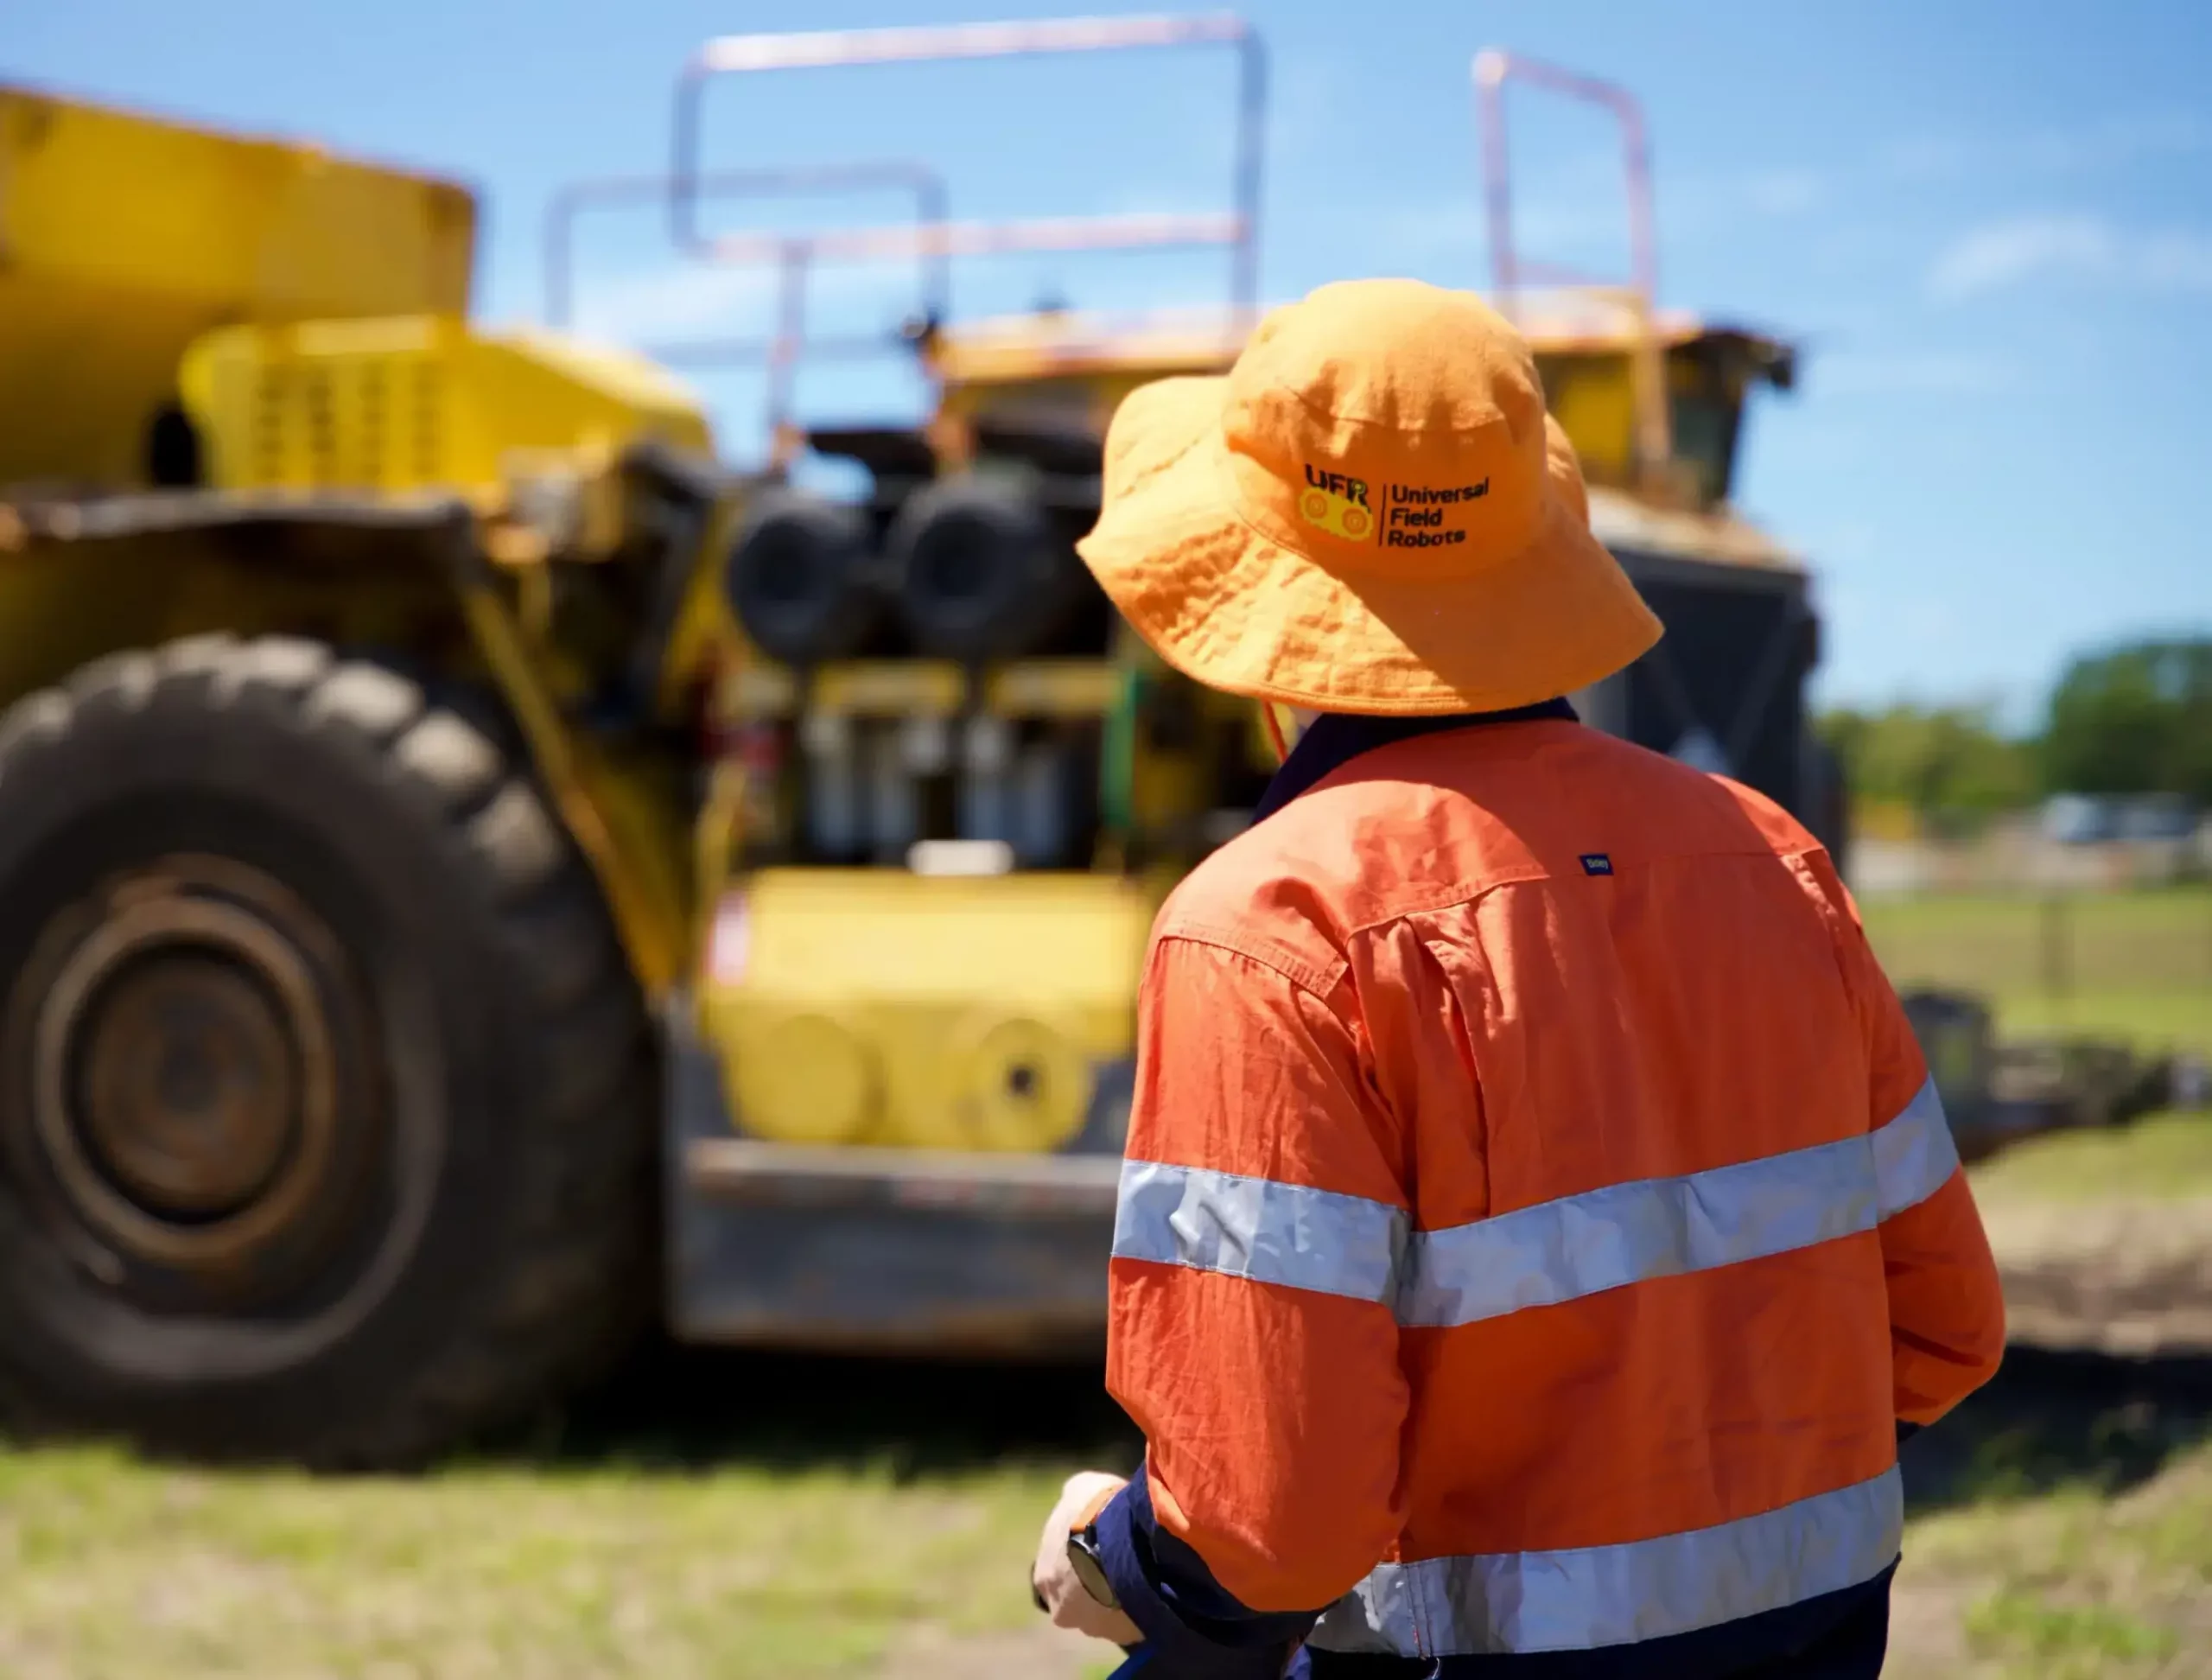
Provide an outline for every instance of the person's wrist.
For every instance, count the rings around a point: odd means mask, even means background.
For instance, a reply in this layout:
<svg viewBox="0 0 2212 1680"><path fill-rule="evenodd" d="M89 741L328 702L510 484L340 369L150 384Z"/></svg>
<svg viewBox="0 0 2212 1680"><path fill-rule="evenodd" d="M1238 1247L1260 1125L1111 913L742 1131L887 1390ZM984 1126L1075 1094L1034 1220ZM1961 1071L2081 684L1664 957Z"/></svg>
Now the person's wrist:
<svg viewBox="0 0 2212 1680"><path fill-rule="evenodd" d="M1068 1478L1045 1529L1032 1576L1033 1596L1057 1624L1128 1647L1143 1638L1133 1621L1119 1607L1099 1550L1098 1529L1101 1514L1128 1484L1123 1477L1089 1471Z"/></svg>
<svg viewBox="0 0 2212 1680"><path fill-rule="evenodd" d="M1102 1479L1102 1484L1093 1490L1084 1502L1071 1515L1069 1521L1069 1532L1073 1535L1093 1530L1106 1507L1128 1484L1123 1479Z"/></svg>
<svg viewBox="0 0 2212 1680"><path fill-rule="evenodd" d="M1066 1553L1071 1574L1091 1600L1111 1611L1122 1608L1108 1575L1099 1545L1096 1518L1082 1525L1071 1530L1066 1544Z"/></svg>

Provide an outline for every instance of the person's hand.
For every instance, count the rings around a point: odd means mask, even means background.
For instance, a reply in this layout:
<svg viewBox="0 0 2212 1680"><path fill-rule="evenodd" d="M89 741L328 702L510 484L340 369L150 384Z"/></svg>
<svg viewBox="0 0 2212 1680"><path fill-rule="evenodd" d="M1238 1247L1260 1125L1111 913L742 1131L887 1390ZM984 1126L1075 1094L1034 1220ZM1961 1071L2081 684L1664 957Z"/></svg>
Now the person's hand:
<svg viewBox="0 0 2212 1680"><path fill-rule="evenodd" d="M1142 1632L1123 1611L1107 1607L1091 1597L1067 1561L1068 1536L1126 1483L1126 1479L1103 1473L1088 1472L1071 1475L1064 1485L1060 1499L1044 1524L1033 1570L1033 1582L1054 1625L1127 1647L1141 1642Z"/></svg>

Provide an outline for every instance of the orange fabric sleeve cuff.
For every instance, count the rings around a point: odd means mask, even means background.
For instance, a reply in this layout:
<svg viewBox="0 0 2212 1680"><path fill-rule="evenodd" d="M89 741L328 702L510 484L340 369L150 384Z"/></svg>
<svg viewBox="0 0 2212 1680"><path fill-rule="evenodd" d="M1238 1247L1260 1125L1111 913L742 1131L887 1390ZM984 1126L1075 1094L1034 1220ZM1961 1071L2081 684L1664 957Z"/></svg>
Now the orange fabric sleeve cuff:
<svg viewBox="0 0 2212 1680"><path fill-rule="evenodd" d="M1123 1480L1102 1490L1089 1501L1070 1522L1070 1533L1080 1533L1095 1523L1108 1504L1128 1485Z"/></svg>

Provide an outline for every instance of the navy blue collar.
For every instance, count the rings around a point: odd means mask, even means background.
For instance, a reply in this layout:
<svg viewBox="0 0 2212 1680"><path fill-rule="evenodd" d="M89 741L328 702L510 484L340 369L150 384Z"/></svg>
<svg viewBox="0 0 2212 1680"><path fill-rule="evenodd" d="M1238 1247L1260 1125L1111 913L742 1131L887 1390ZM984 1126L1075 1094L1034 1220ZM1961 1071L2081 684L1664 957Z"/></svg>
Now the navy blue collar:
<svg viewBox="0 0 2212 1680"><path fill-rule="evenodd" d="M1273 778L1252 815L1255 824L1267 818L1352 759L1392 743L1431 734L1478 726L1541 720L1580 721L1567 700L1559 698L1509 710L1426 716L1393 717L1323 713L1304 731Z"/></svg>

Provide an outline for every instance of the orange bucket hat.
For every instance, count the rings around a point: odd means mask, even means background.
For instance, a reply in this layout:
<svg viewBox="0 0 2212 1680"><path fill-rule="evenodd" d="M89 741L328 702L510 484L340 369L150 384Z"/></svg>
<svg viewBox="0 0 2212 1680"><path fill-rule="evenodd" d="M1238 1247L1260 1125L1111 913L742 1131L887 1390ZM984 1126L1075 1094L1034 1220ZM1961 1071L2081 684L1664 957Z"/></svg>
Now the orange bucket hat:
<svg viewBox="0 0 2212 1680"><path fill-rule="evenodd" d="M1660 625L1588 526L1586 494L1572 444L1548 417L1531 352L1519 333L1476 296L1407 280L1332 283L1268 315L1226 377L1165 379L1135 391L1118 409L1105 443L1102 516L1078 550L1123 614L1168 663L1210 687L1322 711L1411 716L1513 709L1568 693L1626 666L1659 639Z"/></svg>

